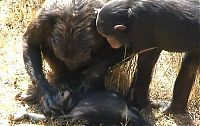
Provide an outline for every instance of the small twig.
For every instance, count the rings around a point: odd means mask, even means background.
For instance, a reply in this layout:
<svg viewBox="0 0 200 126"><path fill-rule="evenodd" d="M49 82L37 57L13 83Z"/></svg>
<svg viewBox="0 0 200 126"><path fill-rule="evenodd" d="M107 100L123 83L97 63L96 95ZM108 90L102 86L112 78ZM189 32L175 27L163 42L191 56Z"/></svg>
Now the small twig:
<svg viewBox="0 0 200 126"><path fill-rule="evenodd" d="M24 111L22 112L20 112L12 114L9 115L8 119L12 121L22 121L22 120L27 118L33 121L37 121L35 122L41 121L45 121L47 119L43 114L31 113Z"/></svg>
<svg viewBox="0 0 200 126"><path fill-rule="evenodd" d="M122 60L122 61L113 67L114 68L118 67L120 65L125 62L129 60L134 56L137 54L139 54L149 51L159 48L157 47L153 47L151 48L145 49L141 51L137 52L139 53L134 53L131 55ZM126 48L125 49L126 51Z"/></svg>

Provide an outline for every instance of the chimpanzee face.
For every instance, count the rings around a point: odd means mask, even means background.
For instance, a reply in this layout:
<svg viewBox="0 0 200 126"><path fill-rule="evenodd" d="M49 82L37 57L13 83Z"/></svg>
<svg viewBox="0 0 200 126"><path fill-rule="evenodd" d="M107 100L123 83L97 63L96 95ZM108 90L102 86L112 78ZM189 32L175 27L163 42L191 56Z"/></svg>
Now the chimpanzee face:
<svg viewBox="0 0 200 126"><path fill-rule="evenodd" d="M120 10L117 6L115 9L115 3L112 3L112 0L111 2L104 6L99 12L97 16L96 24L98 32L107 39L110 45L114 48L119 48L126 43L126 34L125 34L127 29L128 19L128 9L126 9ZM116 2L124 2L122 1L113 1Z"/></svg>
<svg viewBox="0 0 200 126"><path fill-rule="evenodd" d="M97 31L95 25L95 18L93 19L84 19L84 21L79 19L74 19L74 22L71 21L71 24L69 24L69 21L63 20L58 21L56 27L55 25L55 30L53 34L53 38L52 43L55 55L67 65L69 69L75 69L78 67L83 66L88 63L91 59L91 57L94 53L105 40Z"/></svg>

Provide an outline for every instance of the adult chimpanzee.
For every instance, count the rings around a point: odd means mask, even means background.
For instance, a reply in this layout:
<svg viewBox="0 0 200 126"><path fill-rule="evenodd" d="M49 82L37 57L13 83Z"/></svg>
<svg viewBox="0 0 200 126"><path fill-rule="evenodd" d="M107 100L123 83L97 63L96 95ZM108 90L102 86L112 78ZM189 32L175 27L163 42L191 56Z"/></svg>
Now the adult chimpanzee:
<svg viewBox="0 0 200 126"><path fill-rule="evenodd" d="M117 126L121 126L121 123L124 124L126 123L129 126L145 126L149 125L141 116L137 109L133 107L129 107L123 97L113 92L104 90L105 91L99 91L86 93L72 92L71 92L67 90L65 92L55 96L55 99L59 99L58 104L62 105L63 111L65 113L63 117L67 120L82 120L87 121L85 125L92 126L106 125L110 126L112 125ZM61 118L63 120L61 115L60 119Z"/></svg>
<svg viewBox="0 0 200 126"><path fill-rule="evenodd" d="M169 0L122 0L113 0L104 6L100 11L97 17L97 29L102 35L106 37L110 45L114 48L119 48L124 45L126 46L129 52L138 52L150 48L156 47L156 50L141 54L139 57L138 65L139 65L136 83L130 91L139 106L142 108L146 107L149 103L148 96L148 91L151 78L152 70L162 49L163 50L174 52L186 52L177 78L175 83L172 102L165 112L178 113L185 112L189 95L194 82L196 73L198 69L200 62L200 5L199 1Z"/></svg>
<svg viewBox="0 0 200 126"><path fill-rule="evenodd" d="M66 87L70 86L70 88L79 87L85 91L96 90L94 89L100 90L100 88L104 88L104 77L109 68L115 64L120 61L123 56L123 50L119 51L111 48L104 38L97 32L95 24L97 12L94 10L103 6L103 2L99 0L50 0L45 2L43 6L37 15L32 21L29 25L23 37L23 55L24 59L25 67L33 83L36 87L38 92L39 98L43 97L44 111L47 113L54 113L54 109L61 109L57 103L58 99L53 98L58 94L58 89L48 83L43 72L42 65L42 61L43 57L47 61L54 73L56 79L60 83L64 83ZM33 94L31 96L25 99L33 98Z"/></svg>

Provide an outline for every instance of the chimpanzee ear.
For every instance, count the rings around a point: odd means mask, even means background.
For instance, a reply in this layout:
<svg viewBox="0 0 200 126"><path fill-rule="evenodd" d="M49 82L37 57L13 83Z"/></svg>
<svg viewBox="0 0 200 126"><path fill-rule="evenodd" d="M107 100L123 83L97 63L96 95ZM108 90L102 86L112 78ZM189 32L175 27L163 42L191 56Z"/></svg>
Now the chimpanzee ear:
<svg viewBox="0 0 200 126"><path fill-rule="evenodd" d="M127 26L123 25L115 25L114 28L114 30L121 31L122 32L126 30L127 28Z"/></svg>

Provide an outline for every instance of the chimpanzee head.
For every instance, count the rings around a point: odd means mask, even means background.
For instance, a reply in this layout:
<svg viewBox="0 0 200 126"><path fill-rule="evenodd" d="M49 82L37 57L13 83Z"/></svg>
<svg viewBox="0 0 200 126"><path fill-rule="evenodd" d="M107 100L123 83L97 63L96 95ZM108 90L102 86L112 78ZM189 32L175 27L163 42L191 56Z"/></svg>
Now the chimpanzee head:
<svg viewBox="0 0 200 126"><path fill-rule="evenodd" d="M97 16L96 24L98 32L105 37L106 37L110 45L114 48L119 48L127 43L126 34L125 34L127 30L128 26L130 9L130 5L128 4L130 0L129 1L125 0L114 0L107 3L99 12ZM125 2L126 1L128 2Z"/></svg>
<svg viewBox="0 0 200 126"><path fill-rule="evenodd" d="M96 51L105 43L106 39L105 39L97 32L95 24L96 18L97 13L91 5L89 5L93 3L88 2L89 6L85 5L83 7L81 3L74 5L76 7L68 7L65 9L63 9L63 12L56 22L57 22L54 28L53 38L52 43L55 55L67 65L69 69L74 69L78 67L83 66L89 62Z"/></svg>

